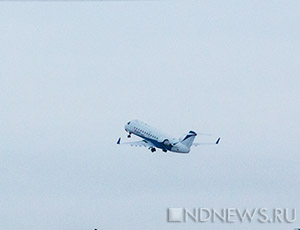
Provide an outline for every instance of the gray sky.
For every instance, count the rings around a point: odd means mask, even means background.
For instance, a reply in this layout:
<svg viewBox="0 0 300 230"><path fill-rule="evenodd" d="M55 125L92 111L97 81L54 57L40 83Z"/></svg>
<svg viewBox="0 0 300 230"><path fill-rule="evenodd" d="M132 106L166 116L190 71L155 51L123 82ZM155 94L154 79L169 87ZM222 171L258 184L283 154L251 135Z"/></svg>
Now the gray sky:
<svg viewBox="0 0 300 230"><path fill-rule="evenodd" d="M300 40L300 1L190 1L63 2L2 2L0 9L0 157L0 229L66 229L79 230L96 228L105 230L116 229L144 230L161 229L241 229L292 229L300 226L298 213L297 224L222 224L166 223L166 211L168 207L246 208L263 207L271 209L277 207L300 208L299 136L300 132L299 79L300 67ZM124 124L130 119L139 119L177 137L191 130L211 133L222 137L220 145L193 148L189 155L165 154L159 151L153 155L145 148L133 148L114 144L119 136L125 138ZM208 140L208 137L198 136L195 141Z"/></svg>

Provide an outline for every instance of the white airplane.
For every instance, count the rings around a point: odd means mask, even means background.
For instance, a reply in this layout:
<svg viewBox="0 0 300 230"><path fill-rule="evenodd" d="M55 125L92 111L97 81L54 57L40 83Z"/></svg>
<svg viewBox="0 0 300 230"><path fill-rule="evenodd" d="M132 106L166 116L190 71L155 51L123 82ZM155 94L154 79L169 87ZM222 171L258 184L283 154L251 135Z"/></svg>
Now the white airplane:
<svg viewBox="0 0 300 230"><path fill-rule="evenodd" d="M191 131L183 138L175 139L177 138L172 138L158 130L154 128L143 122L137 120L133 120L128 122L125 126L125 131L129 133L127 137L130 138L132 134L142 138L142 141L130 142L121 143L121 138L118 139L117 144L128 144L132 146L141 146L148 147L152 152L156 152L156 148L162 149L163 153L169 151L179 153L189 153L191 145L195 146L202 145L218 144L220 140L220 136L216 142L210 143L193 143L194 140L198 133Z"/></svg>

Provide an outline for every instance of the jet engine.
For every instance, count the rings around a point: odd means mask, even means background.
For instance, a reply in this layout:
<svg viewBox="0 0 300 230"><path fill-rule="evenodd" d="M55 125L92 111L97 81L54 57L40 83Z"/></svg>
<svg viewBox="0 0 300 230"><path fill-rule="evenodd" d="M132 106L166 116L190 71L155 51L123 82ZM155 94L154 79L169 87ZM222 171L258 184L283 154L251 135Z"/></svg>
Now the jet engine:
<svg viewBox="0 0 300 230"><path fill-rule="evenodd" d="M162 142L163 145L168 146L172 146L172 145L168 139L164 139Z"/></svg>

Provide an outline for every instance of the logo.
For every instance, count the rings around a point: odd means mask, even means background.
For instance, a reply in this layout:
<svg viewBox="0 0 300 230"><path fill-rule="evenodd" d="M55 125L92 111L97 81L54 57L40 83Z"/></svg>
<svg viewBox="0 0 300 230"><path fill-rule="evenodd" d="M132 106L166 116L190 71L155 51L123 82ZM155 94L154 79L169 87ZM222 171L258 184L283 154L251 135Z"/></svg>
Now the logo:
<svg viewBox="0 0 300 230"><path fill-rule="evenodd" d="M246 222L250 223L255 221L261 223L294 223L296 220L296 209L280 208L269 209L265 208L242 209L236 208L223 208L219 209L207 208L195 208L191 209L183 208L168 208L167 217L167 222L179 222L183 223L188 222L194 222L203 223L208 222L213 223L217 222L222 223L227 223ZM300 228L296 228L293 230L300 230Z"/></svg>

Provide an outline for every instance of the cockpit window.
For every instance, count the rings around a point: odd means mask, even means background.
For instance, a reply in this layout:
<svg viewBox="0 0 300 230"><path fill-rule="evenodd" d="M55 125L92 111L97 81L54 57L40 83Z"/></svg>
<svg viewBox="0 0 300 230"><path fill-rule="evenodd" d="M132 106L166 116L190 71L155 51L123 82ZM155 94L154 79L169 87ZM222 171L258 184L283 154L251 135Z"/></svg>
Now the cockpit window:
<svg viewBox="0 0 300 230"><path fill-rule="evenodd" d="M130 125L130 121L126 124Z"/></svg>

